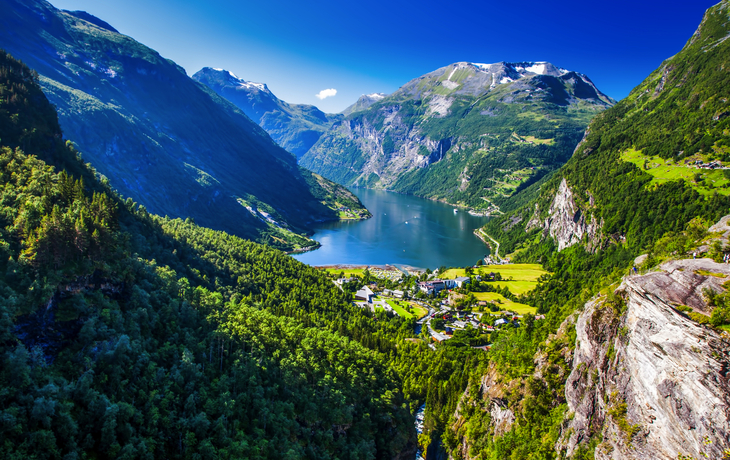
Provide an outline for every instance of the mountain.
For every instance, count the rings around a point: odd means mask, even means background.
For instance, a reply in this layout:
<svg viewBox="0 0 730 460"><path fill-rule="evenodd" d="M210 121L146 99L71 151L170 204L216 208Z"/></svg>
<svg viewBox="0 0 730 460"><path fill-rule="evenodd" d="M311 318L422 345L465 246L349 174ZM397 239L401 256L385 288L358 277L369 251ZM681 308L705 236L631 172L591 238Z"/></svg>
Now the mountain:
<svg viewBox="0 0 730 460"><path fill-rule="evenodd" d="M351 207L357 213L367 213L353 195L298 167L293 156L275 144L267 134L235 106L188 77L182 68L129 37L120 34L106 23L85 13L60 11L45 1L1 0L0 5L0 45L39 73L41 86L51 102L56 106L65 136L74 141L84 156L121 194L145 205L149 211L174 217L190 217L200 224L286 249L315 244L301 234L309 233L312 222L338 218L340 206ZM339 200L325 189L336 189Z"/></svg>
<svg viewBox="0 0 730 460"><path fill-rule="evenodd" d="M346 116L359 111L365 110L375 103L385 98L388 95L384 93L373 93L371 94L363 95L352 105L348 107L340 113Z"/></svg>
<svg viewBox="0 0 730 460"><path fill-rule="evenodd" d="M470 458L672 459L683 458L727 458L730 451L730 386L727 379L730 320L730 271L725 261L730 251L730 116L730 40L730 3L726 0L707 10L696 32L676 55L666 60L623 100L595 117L571 159L549 179L521 193L537 197L519 209L493 219L481 230L500 242L499 251L518 262L539 262L552 274L522 300L544 315L544 321L525 321L525 327L500 335L491 348L491 366L461 398L459 408L443 439L455 457Z"/></svg>
<svg viewBox="0 0 730 460"><path fill-rule="evenodd" d="M569 158L592 117L613 104L613 100L599 91L587 76L560 68L546 62L479 64L459 62L414 79L389 96L373 95L363 97L342 122L337 122L302 158L299 164L341 184L381 188L481 208L505 204L513 194L558 168Z"/></svg>
<svg viewBox="0 0 730 460"><path fill-rule="evenodd" d="M319 138L341 116L322 113L316 106L301 104L290 104L279 99L262 83L248 82L225 70L206 67L195 73L191 78L206 85L222 97L233 103L254 121L260 125L281 147L294 154L298 158L305 154Z"/></svg>
<svg viewBox="0 0 730 460"><path fill-rule="evenodd" d="M183 220L158 217L115 194L80 158L70 142L64 143L56 112L39 87L37 74L2 51L0 56L0 249L0 459L157 458L176 459L293 458L414 459L416 433L399 380L388 363L398 350L382 338L387 327L414 326L382 314L379 321L372 321L374 313L351 305L350 298L320 271L300 263L277 250ZM377 344L369 350L357 341Z"/></svg>

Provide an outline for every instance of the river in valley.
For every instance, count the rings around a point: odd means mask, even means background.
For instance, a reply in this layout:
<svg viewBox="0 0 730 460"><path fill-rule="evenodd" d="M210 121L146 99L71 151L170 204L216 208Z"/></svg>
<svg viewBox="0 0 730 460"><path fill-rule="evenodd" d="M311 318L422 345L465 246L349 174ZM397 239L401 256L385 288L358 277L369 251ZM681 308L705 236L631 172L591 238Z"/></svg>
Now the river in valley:
<svg viewBox="0 0 730 460"><path fill-rule="evenodd" d="M315 266L341 264L364 265L390 265L434 269L442 266L462 266L474 264L488 252L488 247L472 232L487 222L488 217L471 216L461 207L455 212L452 205L386 191L357 188L352 190L374 216L366 221L347 221L322 223L316 229L313 238L322 244L321 249L293 256L300 261Z"/></svg>

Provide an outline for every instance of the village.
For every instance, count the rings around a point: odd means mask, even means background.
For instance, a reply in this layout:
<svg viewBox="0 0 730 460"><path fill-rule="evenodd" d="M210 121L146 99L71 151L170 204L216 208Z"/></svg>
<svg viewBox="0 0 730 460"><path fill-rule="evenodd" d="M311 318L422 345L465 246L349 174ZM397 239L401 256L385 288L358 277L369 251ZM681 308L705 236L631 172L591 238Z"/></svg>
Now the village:
<svg viewBox="0 0 730 460"><path fill-rule="evenodd" d="M521 327L524 321L542 320L544 316L537 314L536 309L519 301L521 296L534 289L539 279L548 274L537 264L497 264L424 271L404 270L389 266L382 267L328 268L335 284L344 291L351 292L354 304L373 313L376 321L379 314L397 315L414 321L416 335L433 349L453 340L449 345L466 345L487 350L500 330L509 327Z"/></svg>

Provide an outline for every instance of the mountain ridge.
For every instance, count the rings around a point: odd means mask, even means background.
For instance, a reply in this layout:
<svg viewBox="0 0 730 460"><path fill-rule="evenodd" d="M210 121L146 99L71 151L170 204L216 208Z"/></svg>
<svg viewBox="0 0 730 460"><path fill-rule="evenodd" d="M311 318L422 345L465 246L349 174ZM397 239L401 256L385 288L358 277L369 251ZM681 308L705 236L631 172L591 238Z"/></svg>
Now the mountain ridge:
<svg viewBox="0 0 730 460"><path fill-rule="evenodd" d="M193 79L209 87L218 94L234 104L256 123L260 125L279 145L299 158L306 153L332 123L342 118L335 114L326 114L314 106L303 104L291 104L276 97L269 89L265 83L253 83L240 78L231 72L220 68L205 67L194 74Z"/></svg>
<svg viewBox="0 0 730 460"><path fill-rule="evenodd" d="M107 178L120 193L142 203L152 212L175 217L191 217L201 224L286 249L310 246L315 243L305 237L314 221L338 219L339 204L314 181L307 179L292 155L275 144L266 132L235 106L206 87L190 79L181 67L131 38L80 17L78 13L64 13L45 1L3 0L0 4L0 44L37 71L46 94L56 106L65 135L74 140L85 157ZM350 195L347 205L361 211L359 201Z"/></svg>

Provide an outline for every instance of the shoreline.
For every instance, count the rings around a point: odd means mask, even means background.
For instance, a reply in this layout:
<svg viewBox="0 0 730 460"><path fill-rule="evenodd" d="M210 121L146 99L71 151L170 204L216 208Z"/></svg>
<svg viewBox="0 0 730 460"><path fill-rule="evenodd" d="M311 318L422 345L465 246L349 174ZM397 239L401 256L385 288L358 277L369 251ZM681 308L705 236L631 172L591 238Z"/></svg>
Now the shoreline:
<svg viewBox="0 0 730 460"><path fill-rule="evenodd" d="M348 189L354 194L350 188L381 191L419 198L459 208L460 211L465 211L473 217L493 217L488 210L478 209L461 204L451 203L443 199L421 196L383 188L373 188L358 186L349 186Z"/></svg>
<svg viewBox="0 0 730 460"><path fill-rule="evenodd" d="M343 270L352 269L378 269L386 271L398 271L405 274L421 273L425 271L425 269L406 265L399 264L400 266L393 264L327 264L325 265L312 265L313 268L324 270L335 270L339 269Z"/></svg>

